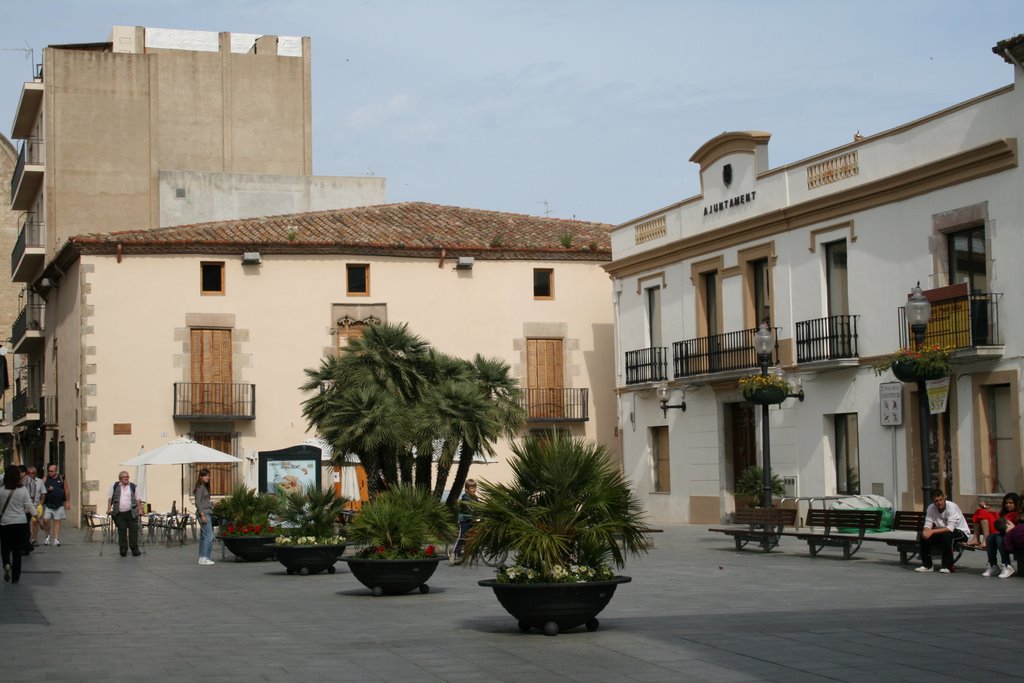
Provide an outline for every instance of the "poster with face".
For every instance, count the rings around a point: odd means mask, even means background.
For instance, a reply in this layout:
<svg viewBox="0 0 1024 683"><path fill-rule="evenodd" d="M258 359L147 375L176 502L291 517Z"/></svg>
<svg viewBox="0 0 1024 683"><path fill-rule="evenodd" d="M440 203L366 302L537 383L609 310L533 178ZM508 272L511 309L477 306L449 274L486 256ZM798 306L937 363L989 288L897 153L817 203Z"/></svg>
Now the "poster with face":
<svg viewBox="0 0 1024 683"><path fill-rule="evenodd" d="M322 467L322 450L306 444L273 451L260 451L258 455L259 471L258 491L275 494L280 490L286 493L321 487Z"/></svg>
<svg viewBox="0 0 1024 683"><path fill-rule="evenodd" d="M279 490L285 493L300 491L310 487L317 488L318 461L311 459L297 459L295 460L268 460L266 464L266 492L275 494Z"/></svg>

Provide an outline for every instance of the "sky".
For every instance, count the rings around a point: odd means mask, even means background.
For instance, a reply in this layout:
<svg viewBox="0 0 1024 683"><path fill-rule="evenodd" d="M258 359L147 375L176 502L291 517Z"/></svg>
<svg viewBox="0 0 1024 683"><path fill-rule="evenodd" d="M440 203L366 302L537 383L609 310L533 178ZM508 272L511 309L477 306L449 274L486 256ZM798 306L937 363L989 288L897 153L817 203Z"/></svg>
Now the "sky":
<svg viewBox="0 0 1024 683"><path fill-rule="evenodd" d="M1024 31L1024 2L1013 0L708 1L660 0L83 0L0 0L0 131L9 136L22 82L32 77L28 48L38 63L45 45L105 41L114 25L311 36L314 174L386 177L388 202L415 201L618 224L700 193L698 167L688 159L705 141L727 130L770 131L770 166L784 165L849 142L856 132L872 135L1013 82L1013 71L990 47Z"/></svg>

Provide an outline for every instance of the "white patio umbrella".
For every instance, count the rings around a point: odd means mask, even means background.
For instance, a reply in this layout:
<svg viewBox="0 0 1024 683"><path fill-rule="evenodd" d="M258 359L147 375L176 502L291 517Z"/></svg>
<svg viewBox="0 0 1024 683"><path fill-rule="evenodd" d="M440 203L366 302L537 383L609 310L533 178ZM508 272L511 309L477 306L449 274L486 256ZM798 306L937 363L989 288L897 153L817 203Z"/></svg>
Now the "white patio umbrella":
<svg viewBox="0 0 1024 683"><path fill-rule="evenodd" d="M177 464L181 465L182 482L184 478L184 464L222 462L240 462L240 459L203 445L195 441L187 439L178 439L148 452L143 453L120 464L125 465L136 465ZM184 508L184 484L182 483L181 502Z"/></svg>

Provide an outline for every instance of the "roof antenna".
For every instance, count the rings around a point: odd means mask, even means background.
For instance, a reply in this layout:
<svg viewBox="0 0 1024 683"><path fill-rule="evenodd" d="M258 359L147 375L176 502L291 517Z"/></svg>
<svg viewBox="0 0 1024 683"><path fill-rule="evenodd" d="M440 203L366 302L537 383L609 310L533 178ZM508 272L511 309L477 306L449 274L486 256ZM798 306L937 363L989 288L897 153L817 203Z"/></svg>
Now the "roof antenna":
<svg viewBox="0 0 1024 683"><path fill-rule="evenodd" d="M545 209L543 213L545 217L550 217L551 211L549 207L549 203L547 199L542 201L538 203L545 205Z"/></svg>

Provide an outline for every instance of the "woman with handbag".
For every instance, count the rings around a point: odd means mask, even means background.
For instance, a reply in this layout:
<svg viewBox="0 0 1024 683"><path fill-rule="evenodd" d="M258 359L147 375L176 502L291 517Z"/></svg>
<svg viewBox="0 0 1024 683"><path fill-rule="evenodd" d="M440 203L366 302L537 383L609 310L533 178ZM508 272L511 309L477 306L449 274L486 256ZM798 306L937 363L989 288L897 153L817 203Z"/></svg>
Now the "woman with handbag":
<svg viewBox="0 0 1024 683"><path fill-rule="evenodd" d="M0 491L0 555L3 565L4 581L16 583L20 580L23 547L28 528L27 515L35 516L35 510L27 490L21 484L21 474L18 467L8 467L4 473L3 487Z"/></svg>

